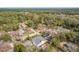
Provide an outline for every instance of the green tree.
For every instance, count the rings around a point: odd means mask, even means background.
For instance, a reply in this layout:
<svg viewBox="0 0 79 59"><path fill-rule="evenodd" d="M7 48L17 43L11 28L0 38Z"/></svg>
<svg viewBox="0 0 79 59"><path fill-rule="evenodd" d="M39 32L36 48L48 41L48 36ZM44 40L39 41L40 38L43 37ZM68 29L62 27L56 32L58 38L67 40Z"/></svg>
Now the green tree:
<svg viewBox="0 0 79 59"><path fill-rule="evenodd" d="M73 40L75 37L75 33L73 32L67 32L69 33L65 33L66 40L69 41L73 41Z"/></svg>
<svg viewBox="0 0 79 59"><path fill-rule="evenodd" d="M14 43L14 51L17 52L22 52L26 51L26 47L24 46L20 43L16 43L15 45Z"/></svg>
<svg viewBox="0 0 79 59"><path fill-rule="evenodd" d="M26 39L27 40L32 40L32 38L28 36Z"/></svg>
<svg viewBox="0 0 79 59"><path fill-rule="evenodd" d="M74 37L73 41L75 44L79 44L79 32L76 32L75 35L75 39Z"/></svg>
<svg viewBox="0 0 79 59"><path fill-rule="evenodd" d="M33 21L32 20L28 20L27 23L28 26L31 27L33 26Z"/></svg>
<svg viewBox="0 0 79 59"><path fill-rule="evenodd" d="M1 40L5 41L3 42L11 41L11 38L9 34L5 34L1 36L0 39Z"/></svg>
<svg viewBox="0 0 79 59"><path fill-rule="evenodd" d="M58 47L56 48L60 47L60 40L58 36L54 36L51 41L50 44L53 46Z"/></svg>
<svg viewBox="0 0 79 59"><path fill-rule="evenodd" d="M78 52L79 52L79 47L75 50Z"/></svg>

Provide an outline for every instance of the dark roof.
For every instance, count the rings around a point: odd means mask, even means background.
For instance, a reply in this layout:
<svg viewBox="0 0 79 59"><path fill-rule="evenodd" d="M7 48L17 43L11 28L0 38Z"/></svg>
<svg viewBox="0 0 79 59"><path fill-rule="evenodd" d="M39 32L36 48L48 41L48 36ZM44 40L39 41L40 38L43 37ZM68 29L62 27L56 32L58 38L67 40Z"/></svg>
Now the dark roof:
<svg viewBox="0 0 79 59"><path fill-rule="evenodd" d="M41 36L37 36L33 38L32 41L35 46L37 46L40 42L46 40Z"/></svg>

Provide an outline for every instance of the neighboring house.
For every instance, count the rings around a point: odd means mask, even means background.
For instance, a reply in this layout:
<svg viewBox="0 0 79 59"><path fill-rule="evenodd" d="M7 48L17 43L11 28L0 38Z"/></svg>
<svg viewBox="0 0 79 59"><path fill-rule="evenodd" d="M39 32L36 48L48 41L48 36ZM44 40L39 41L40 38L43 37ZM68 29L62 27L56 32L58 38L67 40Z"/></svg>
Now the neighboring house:
<svg viewBox="0 0 79 59"><path fill-rule="evenodd" d="M44 39L42 36L37 36L32 39L33 44L37 47L38 47L38 48L41 47L41 48L44 48L47 47L47 44L46 44L47 43L47 40ZM45 44L46 44L46 45Z"/></svg>
<svg viewBox="0 0 79 59"><path fill-rule="evenodd" d="M0 44L0 52L7 52L12 49L13 49L13 45L9 43L4 43Z"/></svg>
<svg viewBox="0 0 79 59"><path fill-rule="evenodd" d="M2 45L3 41L4 40L0 40L0 45Z"/></svg>
<svg viewBox="0 0 79 59"><path fill-rule="evenodd" d="M62 27L58 27L57 30L57 32L69 32L71 31Z"/></svg>
<svg viewBox="0 0 79 59"><path fill-rule="evenodd" d="M31 28L27 28L27 31L31 33L35 31Z"/></svg>
<svg viewBox="0 0 79 59"><path fill-rule="evenodd" d="M63 32L69 32L71 31L62 27L58 27L52 30L52 32L56 34L59 34Z"/></svg>
<svg viewBox="0 0 79 59"><path fill-rule="evenodd" d="M27 25L26 27L25 23L20 23L19 26L19 35L23 35L25 32Z"/></svg>
<svg viewBox="0 0 79 59"><path fill-rule="evenodd" d="M33 45L31 41L27 41L22 44L27 47L28 46L32 46Z"/></svg>
<svg viewBox="0 0 79 59"><path fill-rule="evenodd" d="M0 36L4 35L6 33L3 31L1 32L0 30Z"/></svg>
<svg viewBox="0 0 79 59"><path fill-rule="evenodd" d="M23 36L18 38L21 39L19 40L23 41L27 38Z"/></svg>
<svg viewBox="0 0 79 59"><path fill-rule="evenodd" d="M77 46L76 45L70 42L63 42L60 44L64 51L69 52L73 52L74 51L75 53Z"/></svg>
<svg viewBox="0 0 79 59"><path fill-rule="evenodd" d="M52 37L51 33L49 32L44 32L44 34L42 35L46 40L51 41Z"/></svg>
<svg viewBox="0 0 79 59"><path fill-rule="evenodd" d="M18 35L18 31L11 31L7 33L10 34L11 37L17 36Z"/></svg>
<svg viewBox="0 0 79 59"><path fill-rule="evenodd" d="M47 29L46 32L52 33L52 29Z"/></svg>
<svg viewBox="0 0 79 59"><path fill-rule="evenodd" d="M19 35L23 35L25 32L23 29L19 29Z"/></svg>

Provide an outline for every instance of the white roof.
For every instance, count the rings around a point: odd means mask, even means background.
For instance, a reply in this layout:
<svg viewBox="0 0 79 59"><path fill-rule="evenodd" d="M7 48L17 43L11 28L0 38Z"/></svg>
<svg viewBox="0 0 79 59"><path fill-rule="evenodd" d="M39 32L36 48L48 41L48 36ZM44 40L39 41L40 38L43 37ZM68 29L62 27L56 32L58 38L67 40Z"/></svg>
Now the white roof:
<svg viewBox="0 0 79 59"><path fill-rule="evenodd" d="M48 41L46 39L45 41L41 41L37 46L39 47Z"/></svg>

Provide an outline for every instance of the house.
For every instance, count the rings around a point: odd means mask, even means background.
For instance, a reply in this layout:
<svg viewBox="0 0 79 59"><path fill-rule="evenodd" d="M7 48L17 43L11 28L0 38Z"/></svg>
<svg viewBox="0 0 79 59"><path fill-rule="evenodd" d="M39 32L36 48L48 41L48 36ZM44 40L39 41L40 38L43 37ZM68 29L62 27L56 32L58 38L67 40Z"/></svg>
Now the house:
<svg viewBox="0 0 79 59"><path fill-rule="evenodd" d="M21 41L24 41L26 39L26 35L25 37L23 36L19 37L20 42Z"/></svg>
<svg viewBox="0 0 79 59"><path fill-rule="evenodd" d="M28 27L27 30L28 32L33 33L34 33L34 30L32 28Z"/></svg>
<svg viewBox="0 0 79 59"><path fill-rule="evenodd" d="M70 30L68 29L66 29L62 27L57 27L53 29L52 32L53 33L58 35L59 34L65 32L70 32Z"/></svg>
<svg viewBox="0 0 79 59"><path fill-rule="evenodd" d="M28 40L29 41L24 42L23 45L27 47L28 46L32 46L33 45L32 42Z"/></svg>
<svg viewBox="0 0 79 59"><path fill-rule="evenodd" d="M52 33L52 29L47 29L46 32Z"/></svg>
<svg viewBox="0 0 79 59"><path fill-rule="evenodd" d="M19 35L23 35L25 32L23 29L19 29Z"/></svg>
<svg viewBox="0 0 79 59"><path fill-rule="evenodd" d="M77 46L76 45L70 42L61 42L60 44L64 51L69 52L73 52L74 51L75 53Z"/></svg>
<svg viewBox="0 0 79 59"><path fill-rule="evenodd" d="M0 45L0 52L6 52L13 49L13 44L9 43L3 43L1 44Z"/></svg>
<svg viewBox="0 0 79 59"><path fill-rule="evenodd" d="M51 33L47 31L46 33L45 31L43 35L42 35L47 41L51 41L52 37Z"/></svg>
<svg viewBox="0 0 79 59"><path fill-rule="evenodd" d="M35 46L39 48L39 47L44 48L48 47L47 46L46 42L47 44L47 40L46 40L41 36L37 36L33 38L32 41Z"/></svg>
<svg viewBox="0 0 79 59"><path fill-rule="evenodd" d="M7 33L12 37L17 36L18 35L18 31L11 31Z"/></svg>
<svg viewBox="0 0 79 59"><path fill-rule="evenodd" d="M4 31L0 31L0 36L4 35L6 33Z"/></svg>

